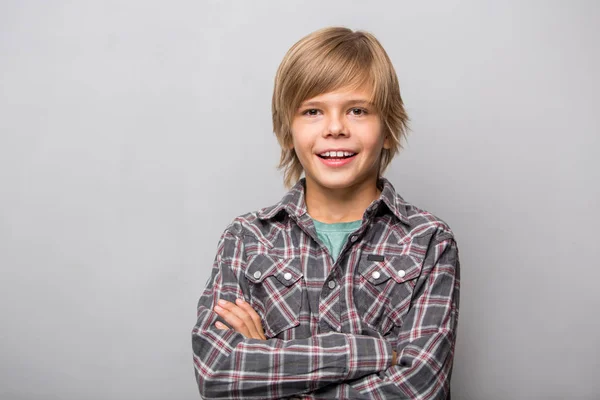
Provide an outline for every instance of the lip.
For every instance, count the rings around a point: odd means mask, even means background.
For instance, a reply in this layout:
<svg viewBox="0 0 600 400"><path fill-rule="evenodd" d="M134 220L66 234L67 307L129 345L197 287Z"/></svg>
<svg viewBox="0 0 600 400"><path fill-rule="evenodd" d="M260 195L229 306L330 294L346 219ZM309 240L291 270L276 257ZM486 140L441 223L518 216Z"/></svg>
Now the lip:
<svg viewBox="0 0 600 400"><path fill-rule="evenodd" d="M356 153L358 152L350 149L340 148L335 149L333 148L329 148L331 149L327 149L320 151L316 152L317 155L327 152L335 151L335 152L339 151L344 152Z"/></svg>
<svg viewBox="0 0 600 400"><path fill-rule="evenodd" d="M341 159L326 159L322 158L317 155L316 156L324 165L333 168L338 168L346 165L350 163L355 159L357 154L353 156ZM337 151L343 151L341 150L336 150ZM330 151L334 151L334 150L330 150Z"/></svg>

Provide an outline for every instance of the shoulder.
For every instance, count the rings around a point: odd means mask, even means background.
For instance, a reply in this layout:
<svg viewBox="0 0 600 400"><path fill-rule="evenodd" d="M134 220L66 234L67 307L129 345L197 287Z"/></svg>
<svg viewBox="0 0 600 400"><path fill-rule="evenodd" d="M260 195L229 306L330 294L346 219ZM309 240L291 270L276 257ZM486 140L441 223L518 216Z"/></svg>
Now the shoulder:
<svg viewBox="0 0 600 400"><path fill-rule="evenodd" d="M455 236L453 231L447 222L439 216L404 199L400 194L395 194L395 203L398 213L401 218L397 219L393 222L395 228L401 235L404 239L404 242L419 242L423 244L427 243L428 245L445 241L455 241Z"/></svg>
<svg viewBox="0 0 600 400"><path fill-rule="evenodd" d="M412 228L426 227L430 227L436 231L440 235L453 238L454 234L448 223L438 216L411 203L406 202L406 207L409 220Z"/></svg>
<svg viewBox="0 0 600 400"><path fill-rule="evenodd" d="M404 224L397 221L394 228L399 234L402 254L407 254L415 262L415 266L422 271L440 270L440 261L443 265L443 272L448 276L458 276L459 272L458 251L458 245L454 233L446 221L431 212L406 201L398 195L397 204L402 203L406 218L408 223Z"/></svg>
<svg viewBox="0 0 600 400"><path fill-rule="evenodd" d="M246 245L250 244L258 246L273 247L273 241L283 230L287 229L288 224L285 211L280 213L276 210L280 211L277 204L272 206L266 207L239 215L232 219L223 232L223 236L227 236L234 237L238 240L243 241Z"/></svg>
<svg viewBox="0 0 600 400"><path fill-rule="evenodd" d="M381 189L380 203L385 204L389 213L396 218L385 219L387 223L400 237L402 242L405 244L416 239L423 244L433 238L448 239L453 239L454 235L449 225L442 219L436 215L404 199L402 195L397 192L393 184L385 178L381 178L379 185Z"/></svg>

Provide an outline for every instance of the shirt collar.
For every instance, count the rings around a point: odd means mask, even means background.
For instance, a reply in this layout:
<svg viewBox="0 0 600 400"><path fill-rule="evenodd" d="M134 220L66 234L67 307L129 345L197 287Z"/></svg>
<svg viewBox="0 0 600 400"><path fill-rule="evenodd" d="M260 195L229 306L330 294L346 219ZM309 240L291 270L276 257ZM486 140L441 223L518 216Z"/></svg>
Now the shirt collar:
<svg viewBox="0 0 600 400"><path fill-rule="evenodd" d="M301 217L307 213L307 209L304 196L305 190L305 178L302 178L289 190L277 204L260 210L257 214L258 218L264 220L271 219L284 210L291 216ZM381 177L378 182L378 186L381 190L381 195L367 208L367 212L371 212L377 209L383 205L403 223L409 224L406 206L408 205L396 192L392 184L385 178Z"/></svg>

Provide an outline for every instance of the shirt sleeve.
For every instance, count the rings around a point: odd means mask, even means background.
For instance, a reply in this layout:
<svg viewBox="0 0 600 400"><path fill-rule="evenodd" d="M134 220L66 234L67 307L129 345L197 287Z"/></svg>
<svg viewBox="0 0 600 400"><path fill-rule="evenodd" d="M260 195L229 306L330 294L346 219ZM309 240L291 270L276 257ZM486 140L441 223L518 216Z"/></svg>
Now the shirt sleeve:
<svg viewBox="0 0 600 400"><path fill-rule="evenodd" d="M213 311L216 301L222 298L231 302L245 294L238 283L239 271L243 271L245 260L243 241L235 231L228 228L220 239L211 275L198 303L197 322L192 331L193 360L197 382L201 396L206 399L277 399L311 392L330 385L384 371L392 364L392 348L385 339L339 333L321 334L307 338L284 341L279 339L259 340L246 338L232 329L219 331L214 325L220 318Z"/></svg>
<svg viewBox="0 0 600 400"><path fill-rule="evenodd" d="M397 365L390 366L383 374L371 374L348 384L354 389L371 398L417 399L426 400L449 398L450 383L458 318L460 279L458 250L455 240L451 237L437 239L428 250L424 261L422 274L416 284L410 310L406 316L399 334L396 350L397 354Z"/></svg>

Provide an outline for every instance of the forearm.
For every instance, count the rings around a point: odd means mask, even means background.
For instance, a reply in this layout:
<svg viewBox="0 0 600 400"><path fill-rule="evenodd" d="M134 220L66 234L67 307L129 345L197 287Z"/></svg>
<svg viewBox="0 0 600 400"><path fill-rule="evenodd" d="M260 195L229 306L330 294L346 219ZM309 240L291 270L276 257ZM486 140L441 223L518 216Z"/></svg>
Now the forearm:
<svg viewBox="0 0 600 400"><path fill-rule="evenodd" d="M231 399L276 399L289 396L312 392L333 384L355 379L385 370L392 364L392 347L384 340L366 336L331 333L314 336L309 338L286 341L275 339L265 340L247 339L242 335L232 330L220 330L213 328L216 317L211 316L209 309L200 312L199 321L193 332L194 363L201 395L208 399L226 398Z"/></svg>
<svg viewBox="0 0 600 400"><path fill-rule="evenodd" d="M450 379L454 350L454 341L445 331L437 335L429 337L426 343L417 343L406 346L398 355L398 363L387 369L384 374L371 374L351 383L352 388L364 395L373 398L415 399L440 400L448 398L450 390Z"/></svg>
<svg viewBox="0 0 600 400"><path fill-rule="evenodd" d="M358 400L366 400L375 398L407 400L412 399L442 400L448 398L450 391L450 376L453 354L453 344L440 336L447 336L443 331L436 337L430 337L427 344L422 347L417 343L408 346L399 354L397 364L392 365L384 372L370 374L354 380L349 380L324 387L301 397L302 399L337 400L347 399Z"/></svg>

